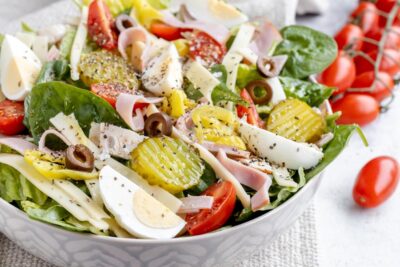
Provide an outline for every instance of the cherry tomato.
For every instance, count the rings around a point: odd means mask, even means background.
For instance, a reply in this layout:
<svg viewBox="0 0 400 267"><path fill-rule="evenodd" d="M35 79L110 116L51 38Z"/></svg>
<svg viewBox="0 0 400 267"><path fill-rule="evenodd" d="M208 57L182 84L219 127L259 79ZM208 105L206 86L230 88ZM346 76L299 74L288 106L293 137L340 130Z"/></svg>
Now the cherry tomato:
<svg viewBox="0 0 400 267"><path fill-rule="evenodd" d="M22 132L25 128L23 123L24 115L24 105L20 102L16 102L8 100L4 100L0 102L0 134L9 135L15 135Z"/></svg>
<svg viewBox="0 0 400 267"><path fill-rule="evenodd" d="M377 0L375 6L381 11L386 12L384 13L389 13L397 2L397 0ZM383 27L386 25L387 20L384 16L380 16L379 24L382 28ZM400 11L399 11L395 19L394 23L395 25L399 25L400 21L399 19Z"/></svg>
<svg viewBox="0 0 400 267"><path fill-rule="evenodd" d="M88 30L89 34L93 41L95 41L99 47L109 50L114 50L117 46L117 42L118 38L113 18L108 7L103 0L95 0L90 3L88 14Z"/></svg>
<svg viewBox="0 0 400 267"><path fill-rule="evenodd" d="M364 36L363 32L359 26L352 24L347 24L336 34L335 39L338 45L338 48L341 50L348 47L350 45L352 49L357 50L361 50L363 43L362 39Z"/></svg>
<svg viewBox="0 0 400 267"><path fill-rule="evenodd" d="M247 116L247 122L250 124L255 125L261 128L265 127L265 123L259 116L254 103L251 97L246 89L241 90L241 98L249 103L249 107L241 106L243 105L237 105L237 113L239 118L241 118L245 116Z"/></svg>
<svg viewBox="0 0 400 267"><path fill-rule="evenodd" d="M160 22L156 22L151 24L150 31L151 32L158 37L162 38L169 41L177 40L177 39L181 38L181 34L182 30L179 28L174 27Z"/></svg>
<svg viewBox="0 0 400 267"><path fill-rule="evenodd" d="M333 94L338 94L342 93L350 87L355 79L356 75L356 68L353 59L348 56L344 51L339 51L338 55L334 62L326 69L322 73L318 78L319 82L328 86L335 87L338 89Z"/></svg>
<svg viewBox="0 0 400 267"><path fill-rule="evenodd" d="M361 28L364 34L379 28L379 15L377 14L377 10L376 6L372 3L366 2L361 2L351 15L352 18L355 19L357 23Z"/></svg>
<svg viewBox="0 0 400 267"><path fill-rule="evenodd" d="M386 201L394 192L397 186L399 178L399 167L398 163L394 158L386 156L382 156L373 159L366 164L361 170L359 174L353 190L353 198L356 203L362 207L369 208L375 207Z"/></svg>
<svg viewBox="0 0 400 267"><path fill-rule="evenodd" d="M394 26L390 29L392 30L387 34L384 48L397 49L400 47L400 27L398 26ZM381 40L383 31L382 29L377 29L375 30L370 32L366 34L366 37L370 39L374 40L378 42ZM364 42L362 50L365 52L369 52L377 49L377 45L366 41L367 42Z"/></svg>
<svg viewBox="0 0 400 267"><path fill-rule="evenodd" d="M133 94L133 91L121 84L117 83L111 83L107 84L103 83L100 83L96 84L92 84L91 87L91 91L108 102L109 103L115 108L117 99L120 94L123 93L129 94ZM144 103L135 103L134 108L134 110L138 109L142 109L148 106L150 104Z"/></svg>
<svg viewBox="0 0 400 267"><path fill-rule="evenodd" d="M221 63L224 56L226 52L226 47L220 44L210 36L204 32L196 31L189 35L189 39L190 49L189 54L192 59L200 58L206 65L210 66L214 64L218 64Z"/></svg>
<svg viewBox="0 0 400 267"><path fill-rule="evenodd" d="M378 72L377 79L375 77L374 71L370 71L361 74L357 76L351 87L354 88L368 88L374 85L373 92L364 92L367 94L375 98L379 102L390 96L392 91L394 87L394 82L391 76L384 72Z"/></svg>
<svg viewBox="0 0 400 267"><path fill-rule="evenodd" d="M214 197L213 205L211 209L201 209L198 213L188 214L186 217L186 221L187 223L186 228L191 235L198 235L210 232L215 230L223 226L227 221L230 217L234 209L236 200L236 192L234 187L232 183L227 181L222 181L224 182L217 183L209 187L202 195L210 196Z"/></svg>
<svg viewBox="0 0 400 267"><path fill-rule="evenodd" d="M382 71L387 72L389 75L394 76L400 71L400 54L397 50L391 49L385 49L380 66L379 70ZM374 65L363 57L360 56L355 57L356 71L357 75L370 71L374 70ZM368 53L367 55L375 62L377 58L378 51L375 50Z"/></svg>
<svg viewBox="0 0 400 267"><path fill-rule="evenodd" d="M332 103L332 108L334 112L342 111L341 117L337 121L338 124L351 124L355 123L363 126L368 124L375 120L378 116L380 111L379 104L373 97L368 95L362 94L348 94L342 98Z"/></svg>

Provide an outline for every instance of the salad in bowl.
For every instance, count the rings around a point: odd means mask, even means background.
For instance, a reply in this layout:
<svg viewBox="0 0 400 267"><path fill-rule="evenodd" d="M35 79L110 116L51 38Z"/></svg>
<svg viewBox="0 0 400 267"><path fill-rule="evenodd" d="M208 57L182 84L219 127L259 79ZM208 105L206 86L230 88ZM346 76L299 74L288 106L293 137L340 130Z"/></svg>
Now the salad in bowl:
<svg viewBox="0 0 400 267"><path fill-rule="evenodd" d="M20 33L1 35L0 76L2 99L0 106L0 197L25 213L32 219L71 231L118 238L169 239L220 231L251 220L276 208L290 198L332 162L344 148L352 133L360 129L355 125L336 125L335 121L341 114L332 113L328 99L334 89L317 83L313 77L331 64L337 54L336 42L327 35L303 26L288 26L278 31L268 20L253 21L234 7L220 0L202 1L198 0L182 1L133 0L127 1L94 0L79 2L80 12L79 21L35 30L24 24Z"/></svg>

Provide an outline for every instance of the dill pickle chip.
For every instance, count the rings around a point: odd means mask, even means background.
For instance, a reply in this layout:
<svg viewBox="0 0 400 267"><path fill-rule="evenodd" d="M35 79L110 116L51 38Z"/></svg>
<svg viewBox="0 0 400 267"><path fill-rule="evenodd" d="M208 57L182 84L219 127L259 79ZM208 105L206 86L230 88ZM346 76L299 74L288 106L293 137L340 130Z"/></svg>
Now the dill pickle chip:
<svg viewBox="0 0 400 267"><path fill-rule="evenodd" d="M131 155L132 157L130 167L148 181L151 185L157 185L174 194L181 192L198 184L204 169L204 166L199 156L193 151L183 142L169 137L158 137L154 138L149 138L138 145L136 149L134 149Z"/></svg>
<svg viewBox="0 0 400 267"><path fill-rule="evenodd" d="M309 105L302 101L297 99L289 99L281 102L273 108L267 121L267 130L289 139L299 142L316 142L326 130L326 123L322 116L312 109Z"/></svg>
<svg viewBox="0 0 400 267"><path fill-rule="evenodd" d="M79 67L81 74L81 79L89 86L95 83L118 83L124 85L130 89L135 90L139 87L139 82L136 76L133 66L131 65L121 57L110 52L103 50L95 51L82 55L80 62Z"/></svg>

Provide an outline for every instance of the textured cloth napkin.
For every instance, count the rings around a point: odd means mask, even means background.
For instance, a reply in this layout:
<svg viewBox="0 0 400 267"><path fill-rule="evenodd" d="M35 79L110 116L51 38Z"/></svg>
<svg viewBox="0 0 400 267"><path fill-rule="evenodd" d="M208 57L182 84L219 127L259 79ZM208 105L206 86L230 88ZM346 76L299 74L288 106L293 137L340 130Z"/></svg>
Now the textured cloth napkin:
<svg viewBox="0 0 400 267"><path fill-rule="evenodd" d="M263 249L257 252L251 257L235 264L234 267L261 267L265 266L272 267L277 267L318 266L318 253L316 236L315 215L314 207L312 205L294 225L274 241ZM76 12L74 5L69 1L33 0L20 0L14 1L4 0L0 0L0 32L7 32L12 33L20 30L20 22L23 21L35 28L41 27L65 20ZM17 246L0 233L0 267L52 267L53 266L31 255ZM21 18L20 16L28 13L32 13ZM45 6L52 2L56 2L49 6Z"/></svg>

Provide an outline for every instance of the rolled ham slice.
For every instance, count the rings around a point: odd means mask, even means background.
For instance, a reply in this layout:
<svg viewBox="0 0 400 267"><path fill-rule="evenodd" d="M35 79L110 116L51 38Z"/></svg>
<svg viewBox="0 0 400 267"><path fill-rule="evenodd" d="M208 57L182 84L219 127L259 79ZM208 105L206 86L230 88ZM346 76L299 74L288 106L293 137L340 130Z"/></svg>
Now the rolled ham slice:
<svg viewBox="0 0 400 267"><path fill-rule="evenodd" d="M147 43L147 33L143 28L138 26L139 27L132 27L125 30L120 33L118 40L118 49L123 58L126 59L128 58L126 51L127 48L135 42L139 41L145 43Z"/></svg>
<svg viewBox="0 0 400 267"><path fill-rule="evenodd" d="M179 210L178 213L194 213L198 212L202 209L211 209L214 201L214 198L211 196L189 196L187 197L179 199L182 201L182 205Z"/></svg>
<svg viewBox="0 0 400 267"><path fill-rule="evenodd" d="M152 104L161 102L163 98L147 97L147 98L141 95L134 95L122 93L118 97L116 103L116 109L121 117L130 128L134 131L142 131L144 128L144 115L141 109L137 109L134 111L134 107L135 103L145 103ZM133 111L135 114L133 115Z"/></svg>
<svg viewBox="0 0 400 267"><path fill-rule="evenodd" d="M213 24L197 21L189 21L183 22L178 19L172 14L169 11L165 10L161 11L163 15L163 22L171 26L179 28L188 29L193 29L201 31L206 33L214 39L221 44L225 44L228 39L230 35L230 32L228 28L220 24Z"/></svg>
<svg viewBox="0 0 400 267"><path fill-rule="evenodd" d="M264 206L270 203L268 191L272 183L271 177L265 173L250 167L242 164L234 160L228 158L226 154L223 150L219 150L217 157L219 161L229 172L233 174L236 179L242 184L247 186L257 191L257 192L251 199L251 210L256 211L260 209Z"/></svg>
<svg viewBox="0 0 400 267"><path fill-rule="evenodd" d="M256 34L253 41L249 46L252 51L260 57L268 56L271 49L274 45L274 44L278 43L282 41L282 37L279 31L272 23L268 21L264 21L256 31Z"/></svg>

